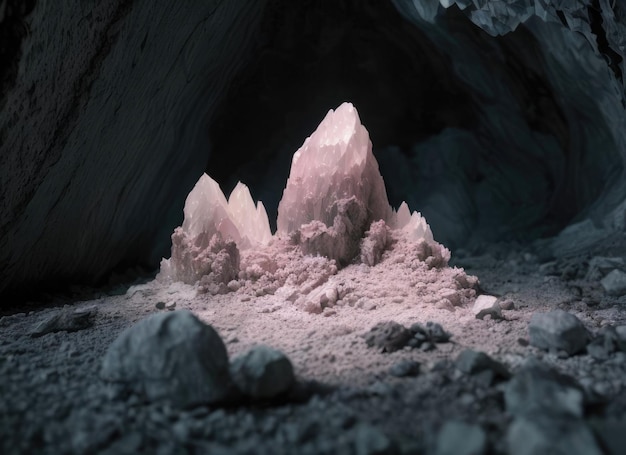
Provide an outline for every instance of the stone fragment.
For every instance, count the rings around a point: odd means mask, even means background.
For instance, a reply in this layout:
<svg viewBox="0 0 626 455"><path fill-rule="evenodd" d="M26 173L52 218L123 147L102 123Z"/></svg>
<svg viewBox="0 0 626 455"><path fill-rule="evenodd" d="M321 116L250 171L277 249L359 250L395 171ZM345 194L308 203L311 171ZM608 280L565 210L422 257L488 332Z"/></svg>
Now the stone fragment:
<svg viewBox="0 0 626 455"><path fill-rule="evenodd" d="M408 377L417 376L420 371L420 363L415 361L407 360L403 360L394 364L389 370L389 374L396 377Z"/></svg>
<svg viewBox="0 0 626 455"><path fill-rule="evenodd" d="M599 281L612 271L615 270L624 270L626 266L624 262L624 258L618 257L595 257L590 260L588 270L585 279L589 281Z"/></svg>
<svg viewBox="0 0 626 455"><path fill-rule="evenodd" d="M354 429L355 447L354 447L356 455L392 455L397 453L397 448L389 438L379 429L367 423L358 423Z"/></svg>
<svg viewBox="0 0 626 455"><path fill-rule="evenodd" d="M597 335L586 347L587 353L597 360L604 361L609 359L611 355L619 347L619 336L615 327L609 326L605 326L599 331Z"/></svg>
<svg viewBox="0 0 626 455"><path fill-rule="evenodd" d="M288 391L295 382L295 378L292 364L285 354L273 348L263 345L252 347L248 352L237 358L232 362L231 373L234 382L241 391L248 396L255 399L272 399Z"/></svg>
<svg viewBox="0 0 626 455"><path fill-rule="evenodd" d="M480 426L453 420L445 423L439 431L437 436L436 449L434 453L437 455L481 455L487 452L487 437L485 432Z"/></svg>
<svg viewBox="0 0 626 455"><path fill-rule="evenodd" d="M515 416L526 416L536 414L547 413L558 416L560 415L578 418L582 417L583 413L584 395L582 389L573 378L560 373L541 362L532 360L527 362L513 377L506 385L504 397L507 412Z"/></svg>
<svg viewBox="0 0 626 455"><path fill-rule="evenodd" d="M109 347L103 359L101 371L101 376L105 381L114 382L150 401L166 401L177 407L185 408L201 404L209 404L223 401L228 397L231 385L226 348L216 331L210 326L205 324L189 311L181 310L171 312L157 313L144 319L122 332Z"/></svg>
<svg viewBox="0 0 626 455"><path fill-rule="evenodd" d="M403 348L408 343L411 338L411 332L400 324L393 321L377 323L365 336L365 340L368 346L380 348L384 352L393 352Z"/></svg>
<svg viewBox="0 0 626 455"><path fill-rule="evenodd" d="M305 296L301 296L298 303L304 311L315 314L320 314L327 308L334 307L338 300L339 294L337 288L334 284L327 284L315 289Z"/></svg>
<svg viewBox="0 0 626 455"><path fill-rule="evenodd" d="M497 297L493 296L485 295L481 295L477 297L477 298L472 308L473 313L477 319L484 319L485 316L489 315L493 319L502 319L501 307L497 301Z"/></svg>
<svg viewBox="0 0 626 455"><path fill-rule="evenodd" d="M166 309L170 311L174 311L176 307L176 303L175 301L171 301L165 305L165 309Z"/></svg>
<svg viewBox="0 0 626 455"><path fill-rule="evenodd" d="M516 418L510 425L506 437L508 453L514 455L558 454L577 455L602 455L602 452L598 446L591 431L582 419L567 417L553 417L547 414L535 414Z"/></svg>
<svg viewBox="0 0 626 455"><path fill-rule="evenodd" d="M95 307L75 309L67 308L54 313L43 321L36 325L31 333L31 337L36 338L51 333L63 331L73 332L85 329L93 326L94 320L97 310Z"/></svg>
<svg viewBox="0 0 626 455"><path fill-rule="evenodd" d="M548 313L537 313L533 314L529 326L529 332L530 344L536 347L547 350L561 350L571 355L581 351L587 345L588 337L587 330L579 319L575 316L562 310L556 310Z"/></svg>
<svg viewBox="0 0 626 455"><path fill-rule="evenodd" d="M445 343L449 341L451 337L451 334L445 331L439 323L429 321L424 325L420 323L415 323L411 325L410 330L414 338L422 343L424 342L441 343Z"/></svg>
<svg viewBox="0 0 626 455"><path fill-rule="evenodd" d="M506 367L483 352L466 349L460 353L455 362L456 368L467 374L475 374L484 372L488 372L492 373L494 377L498 377L503 379L507 379L510 377L510 373Z"/></svg>
<svg viewBox="0 0 626 455"><path fill-rule="evenodd" d="M161 310L165 309L166 303L162 301L160 301L155 304L155 308Z"/></svg>
<svg viewBox="0 0 626 455"><path fill-rule="evenodd" d="M600 282L606 294L612 296L621 296L626 294L626 273L620 270L615 269L603 278Z"/></svg>

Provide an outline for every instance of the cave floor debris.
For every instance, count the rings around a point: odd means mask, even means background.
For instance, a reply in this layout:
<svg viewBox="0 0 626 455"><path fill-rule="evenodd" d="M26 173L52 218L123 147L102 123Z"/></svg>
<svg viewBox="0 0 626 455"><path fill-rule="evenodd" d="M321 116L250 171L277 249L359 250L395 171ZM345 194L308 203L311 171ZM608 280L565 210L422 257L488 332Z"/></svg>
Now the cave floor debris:
<svg viewBox="0 0 626 455"><path fill-rule="evenodd" d="M241 291L220 295L198 294L194 287L181 284L165 285L155 282L130 287L125 294L104 294L74 303L5 316L0 319L0 452L5 453L132 453L143 451L158 453L361 453L435 453L438 431L451 421L478 425L494 453L509 453L505 436L511 420L503 403L503 382L461 372L454 362L465 349L484 352L514 373L531 356L576 379L595 402L585 410L585 418L594 429L623 428L626 417L626 354L617 351L602 361L586 353L569 356L528 346L528 325L533 313L563 309L577 316L592 334L607 326L626 325L626 299L604 295L598 281L587 280L582 271L571 271L572 264L584 267L586 259L578 258L543 265L530 253L513 252L458 259L468 272L479 277L481 290L503 302L502 319L477 319L470 306L452 307L411 300L411 296L372 292L367 303L332 307L317 315L305 311L278 295L245 296ZM221 407L211 406L180 411L159 403L144 403L134 396L122 396L98 377L105 350L123 329L152 313L171 310L188 309L215 328L224 340L231 359L258 344L266 344L284 352L291 359L298 379L312 391L299 401ZM438 322L453 338L429 350L406 348L387 353L367 345L364 336L377 322L394 321L408 327L415 323ZM33 329L57 312L94 308L93 325L71 332L59 331L32 338ZM395 375L402 362L419 366L419 374ZM354 276L376 274L376 268L354 267ZM360 286L373 286L377 279L361 279Z"/></svg>

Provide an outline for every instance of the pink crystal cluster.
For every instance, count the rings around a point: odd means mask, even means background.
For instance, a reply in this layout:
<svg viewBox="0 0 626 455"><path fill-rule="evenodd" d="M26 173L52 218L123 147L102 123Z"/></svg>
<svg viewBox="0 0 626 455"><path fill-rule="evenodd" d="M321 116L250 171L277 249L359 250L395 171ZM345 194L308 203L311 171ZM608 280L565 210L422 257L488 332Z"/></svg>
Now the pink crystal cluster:
<svg viewBox="0 0 626 455"><path fill-rule="evenodd" d="M227 292L227 284L239 278L239 251L262 249L276 240L294 245L305 255L323 256L343 267L355 260L371 266L377 263L390 242L390 230L395 230L406 240L418 243L430 251L434 249L442 260L440 265L446 265L449 251L434 241L432 233L425 219L417 212L411 213L406 203L402 203L397 212L392 209L388 201L384 183L374 156L368 132L361 123L357 110L351 103L344 103L335 110L330 110L318 127L294 155L288 181L278 208L277 231L276 236L272 236L267 215L261 201L255 205L247 187L240 182L227 200L216 182L204 173L187 198L184 209L184 223L172 234L172 257L162 261L159 279L199 283L202 287Z"/></svg>

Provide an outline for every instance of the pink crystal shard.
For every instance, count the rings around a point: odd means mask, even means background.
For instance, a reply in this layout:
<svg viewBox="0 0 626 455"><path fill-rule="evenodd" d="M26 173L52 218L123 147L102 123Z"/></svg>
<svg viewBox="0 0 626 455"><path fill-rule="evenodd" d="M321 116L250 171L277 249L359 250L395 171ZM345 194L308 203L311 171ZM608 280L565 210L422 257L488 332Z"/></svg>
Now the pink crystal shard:
<svg viewBox="0 0 626 455"><path fill-rule="evenodd" d="M304 143L294 155L289 178L278 208L277 228L279 234L289 234L297 230L302 226L315 220L324 223L328 228L333 225L337 211L337 201L353 198L367 210L367 226L373 221L390 219L392 213L388 201L384 183L379 171L378 164L372 152L372 145L367 131L361 123L357 111L351 103L344 103L334 111L330 110L316 130Z"/></svg>
<svg viewBox="0 0 626 455"><path fill-rule="evenodd" d="M184 208L184 221L182 227L177 228L172 236L172 258L161 261L161 272L159 277L189 283L194 283L210 273L224 278L233 279L238 271L239 251L256 246L267 244L272 238L268 217L262 203L255 204L246 185L238 183L227 201L218 184L207 175L203 174L187 197ZM228 258L228 267L220 266L220 270L233 269L232 273L215 274L218 258L222 263L224 258Z"/></svg>

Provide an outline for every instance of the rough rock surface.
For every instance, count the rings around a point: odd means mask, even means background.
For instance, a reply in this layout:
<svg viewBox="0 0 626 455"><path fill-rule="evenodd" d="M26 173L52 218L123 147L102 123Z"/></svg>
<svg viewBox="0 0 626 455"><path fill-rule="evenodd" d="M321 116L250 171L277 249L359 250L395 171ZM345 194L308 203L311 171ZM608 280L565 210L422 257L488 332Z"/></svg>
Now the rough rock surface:
<svg viewBox="0 0 626 455"><path fill-rule="evenodd" d="M543 453L557 453L579 455L602 455L603 453L598 446L592 432L584 422L578 419L554 418L540 414L531 417L526 416L515 419L512 423L507 433L508 453L512 455L533 455Z"/></svg>
<svg viewBox="0 0 626 455"><path fill-rule="evenodd" d="M202 132L206 118L210 117L233 74L240 68L253 43L249 33L232 33L233 29L254 27L260 17L261 3L215 1L177 6L164 1L150 2L111 0L88 5L72 0L63 9L46 2L35 2L30 14L16 25L23 37L17 60L7 64L18 70L13 88L0 96L6 100L0 112L0 290L22 288L27 292L41 282L50 285L99 281L121 262L154 265L168 250L170 233L178 223L184 199L202 171L210 145Z"/></svg>
<svg viewBox="0 0 626 455"><path fill-rule="evenodd" d="M54 303L78 310L99 307L91 326L78 331L48 333L35 338L28 335L34 326L59 311L55 308L29 307L27 311L0 317L0 373L2 394L0 452L9 454L52 453L208 453L241 455L255 453L320 455L378 453L400 454L435 453L439 431L447 421L460 421L481 428L487 436L487 453L513 453L524 448L517 440L567 442L563 435L592 431L602 449L619 442L619 429L604 423L625 421L626 353L617 349L601 362L586 354L564 357L535 349L524 343L532 314L565 306L598 336L604 327L614 327L618 335L626 320L620 301L607 295L595 283L542 274L535 259L510 247L489 249L489 260L479 257L466 262L469 271L480 276L482 288L516 302L508 320L476 320L468 303L461 303L453 313L434 304L457 283L467 284L468 275L452 268L437 269L417 268L413 287L393 279L411 259L401 242L385 252L377 266L349 265L341 277L327 273L328 259L298 256L290 273L303 275L303 286L323 278L321 287L335 288L340 299L320 315L307 313L295 304L301 288L258 292L272 283L259 278L254 286L241 278L239 287L226 294L198 294L196 287L179 283L152 282L128 287L92 291L91 295L58 296ZM248 400L180 409L162 401L148 402L99 377L103 358L118 335L148 314L169 315L177 313L155 308L158 302L192 312L221 333L231 359L239 357L261 343L275 348L289 356L299 383L281 400ZM508 385L481 380L480 374L463 374L454 362L465 349L480 350L513 373L519 409L506 397ZM421 348L384 352L367 346L362 336L379 321L393 320L408 328ZM534 354L552 373L536 373L524 380L525 362ZM395 364L420 364L420 374L398 377L390 373ZM436 349L421 349L432 343L430 336L444 340L442 326L454 342L437 344ZM271 269L269 259L258 256L253 263ZM556 417L549 408L563 409ZM588 257L582 256L577 263L583 265Z"/></svg>
<svg viewBox="0 0 626 455"><path fill-rule="evenodd" d="M487 436L483 429L479 426L457 421L447 421L440 430L437 437L436 455L481 455L487 452Z"/></svg>
<svg viewBox="0 0 626 455"><path fill-rule="evenodd" d="M36 325L32 331L30 336L39 337L51 333L62 331L72 332L88 328L93 325L93 320L97 311L96 307L74 310L68 309L62 310L50 316Z"/></svg>
<svg viewBox="0 0 626 455"><path fill-rule="evenodd" d="M587 330L580 320L575 316L562 310L556 310L551 312L542 314L538 313L534 314L531 320L528 328L530 339L530 343L534 346L544 349L562 350L571 355L581 351L586 346L588 339Z"/></svg>
<svg viewBox="0 0 626 455"><path fill-rule="evenodd" d="M483 352L470 350L468 349L460 353L455 362L456 367L461 371L468 374L474 374L481 373L486 371L490 372L495 376L505 379L509 378L510 374L504 365L494 360Z"/></svg>
<svg viewBox="0 0 626 455"><path fill-rule="evenodd" d="M504 396L507 412L517 416L528 416L548 412L552 415L561 415L579 418L583 416L584 396L582 388L570 377L559 373L544 363L531 360L507 383Z"/></svg>
<svg viewBox="0 0 626 455"><path fill-rule="evenodd" d="M608 295L615 296L621 296L626 294L626 273L620 270L614 270L609 273L601 280L601 284L603 288Z"/></svg>
<svg viewBox="0 0 626 455"><path fill-rule="evenodd" d="M379 348L383 352L393 352L401 349L407 345L412 335L408 329L399 323L392 321L387 321L376 324L368 333L365 338L367 346Z"/></svg>
<svg viewBox="0 0 626 455"><path fill-rule="evenodd" d="M288 358L281 352L264 345L254 347L248 352L233 360L231 367L231 375L235 384L246 395L255 399L271 399L288 391L292 386L295 380L292 364Z"/></svg>
<svg viewBox="0 0 626 455"><path fill-rule="evenodd" d="M110 346L102 362L101 376L104 380L119 384L143 398L153 401L166 401L177 407L185 408L190 406L215 403L225 400L230 392L231 383L228 367L228 356L223 342L215 330L202 322L189 311L182 310L172 312L155 314L139 322L122 333Z"/></svg>

